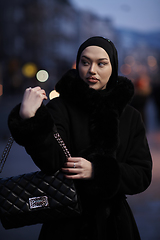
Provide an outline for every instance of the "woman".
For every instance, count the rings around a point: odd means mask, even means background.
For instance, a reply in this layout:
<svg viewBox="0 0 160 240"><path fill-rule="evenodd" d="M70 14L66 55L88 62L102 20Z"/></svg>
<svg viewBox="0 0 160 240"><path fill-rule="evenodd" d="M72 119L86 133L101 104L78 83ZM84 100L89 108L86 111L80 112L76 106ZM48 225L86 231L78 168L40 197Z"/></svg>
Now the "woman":
<svg viewBox="0 0 160 240"><path fill-rule="evenodd" d="M10 130L17 143L24 146L37 166L46 173L51 174L62 168L67 178L74 179L80 198L83 210L82 216L75 219L56 220L43 225L39 239L90 239L136 240L140 239L137 227L134 218L126 200L125 196L139 193L144 191L149 185L151 181L151 176L152 162L145 134L144 124L139 113L127 104L131 101L134 91L133 84L128 79L118 76L118 61L116 48L111 41L102 37L91 37L82 44L78 51L76 64L77 70L69 70L56 85L56 90L60 93L60 97L51 100L46 106L41 103L47 97L44 90L39 87L31 88L26 89L22 103L15 108L11 113L8 120ZM72 157L66 160L64 155L54 139L52 130L55 125L71 153Z"/></svg>

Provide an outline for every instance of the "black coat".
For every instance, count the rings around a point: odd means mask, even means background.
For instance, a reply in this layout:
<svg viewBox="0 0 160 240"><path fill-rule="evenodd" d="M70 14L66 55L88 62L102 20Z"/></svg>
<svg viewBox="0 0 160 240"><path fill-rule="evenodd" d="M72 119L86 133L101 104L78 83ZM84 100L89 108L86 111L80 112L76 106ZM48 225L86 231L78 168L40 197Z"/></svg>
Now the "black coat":
<svg viewBox="0 0 160 240"><path fill-rule="evenodd" d="M45 172L50 174L56 171L62 167L65 161L65 157L53 136L52 129L55 123L58 130L70 151L72 156L83 157L92 162L93 168L93 178L90 180L77 180L75 181L80 197L83 209L83 215L77 219L61 220L46 224L43 226L40 239L66 239L66 236L75 239L75 234L79 233L77 239L110 239L136 240L140 239L138 231L131 211L127 203L125 196L139 193L144 191L149 185L151 181L151 177L152 161L145 134L145 129L139 112L127 104L132 98L134 90L132 84L127 78L119 77L115 88L109 91L99 91L89 88L87 84L77 77L74 70L71 70L62 78L56 86L57 91L60 93L60 97L52 100L46 106L42 105L37 111L35 117L22 121L19 116L19 105L11 113L8 121L10 130L17 143L24 146L37 166ZM54 234L54 238L50 237Z"/></svg>

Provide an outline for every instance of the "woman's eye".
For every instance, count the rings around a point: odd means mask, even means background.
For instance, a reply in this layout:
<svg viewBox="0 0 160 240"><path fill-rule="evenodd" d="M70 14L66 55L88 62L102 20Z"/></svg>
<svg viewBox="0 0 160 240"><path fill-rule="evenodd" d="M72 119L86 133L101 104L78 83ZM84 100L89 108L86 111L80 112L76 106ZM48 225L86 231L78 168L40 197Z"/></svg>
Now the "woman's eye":
<svg viewBox="0 0 160 240"><path fill-rule="evenodd" d="M83 60L81 61L83 65L87 66L89 63L87 61Z"/></svg>
<svg viewBox="0 0 160 240"><path fill-rule="evenodd" d="M103 66L107 64L106 62L99 62L98 65L103 67Z"/></svg>

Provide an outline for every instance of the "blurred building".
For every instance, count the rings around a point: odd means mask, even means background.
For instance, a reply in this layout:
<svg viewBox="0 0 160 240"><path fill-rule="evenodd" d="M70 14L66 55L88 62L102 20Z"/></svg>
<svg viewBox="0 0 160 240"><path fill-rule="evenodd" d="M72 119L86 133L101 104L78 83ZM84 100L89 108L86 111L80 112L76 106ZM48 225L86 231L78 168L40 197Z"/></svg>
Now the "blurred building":
<svg viewBox="0 0 160 240"><path fill-rule="evenodd" d="M98 17L98 16L86 10L87 11L83 11L79 12L78 17L78 33L77 31L78 37L78 45L80 45L83 41L92 36L98 35L96 36L102 36L110 39L115 42L116 38L116 31L113 26L113 22L108 18L107 17L105 18Z"/></svg>
<svg viewBox="0 0 160 240"><path fill-rule="evenodd" d="M0 50L0 62L2 70L4 92L10 94L20 92L27 86L33 86L37 84L35 78L27 79L22 75L21 69L23 65L29 62L36 64L37 69L44 69L48 71L50 77L44 87L50 89L54 87L56 81L60 78L62 74L72 66L75 60L78 46L87 38L94 35L99 35L107 37L114 41L115 35L115 31L111 21L106 18L100 18L89 12L79 11L73 8L69 1L65 0L6 0L0 2L0 33L1 37Z"/></svg>
<svg viewBox="0 0 160 240"><path fill-rule="evenodd" d="M56 82L66 71L72 67L75 62L77 50L82 41L93 35L99 35L107 37L114 41L116 38L115 30L111 21L107 18L100 18L87 11L80 11L72 6L68 0L6 0L4 1L0 1L0 110L2 117L0 120L0 137L5 138L9 133L7 125L7 120L9 112L16 104L20 102L25 88L39 85L45 89L48 95L54 88ZM39 82L36 77L36 71L43 69L47 71L49 75L49 79L43 83Z"/></svg>
<svg viewBox="0 0 160 240"><path fill-rule="evenodd" d="M121 40L121 57L120 72L127 77L133 81L135 88L135 94L131 104L138 110L140 111L143 119L147 125L147 105L151 99L155 99L155 102L158 107L157 109L159 112L160 100L160 69L159 65L160 59L160 33L142 33L134 31L128 30L119 30L118 33Z"/></svg>
<svg viewBox="0 0 160 240"><path fill-rule="evenodd" d="M54 89L55 84L62 75L75 64L77 49L82 42L89 37L97 35L106 37L113 41L118 51L119 59L119 74L126 76L134 82L136 87L137 86L142 88L136 92L144 93L150 95L152 89L154 86L154 91L155 101L159 110L160 108L160 67L160 32L150 33L141 33L134 31L119 29L115 29L113 22L107 16L102 18L92 13L88 10L79 10L73 7L69 0L5 0L0 2L0 103L1 113L7 117L3 117L3 124L0 124L0 133L5 132L4 125L7 121L8 110L5 108L11 107L20 101L15 98L21 98L25 88L40 85L46 90L47 94ZM36 76L36 72L42 69L46 70L49 75L49 79L42 83L37 80ZM14 99L9 97L14 94ZM140 83L137 84L138 79L140 79Z"/></svg>
<svg viewBox="0 0 160 240"><path fill-rule="evenodd" d="M119 38L121 42L120 47L122 49L118 49L118 52L121 52L121 61L122 59L121 65L126 64L130 67L130 72L129 70L127 75L124 70L124 75L128 76L133 79L139 77L139 75L143 74L147 74L151 79L152 77L152 82L156 81L157 77L159 82L159 75L160 67L159 69L160 53L160 32L150 33L142 33L134 31L128 30L122 30L122 29L117 31ZM123 70L122 73L123 75Z"/></svg>

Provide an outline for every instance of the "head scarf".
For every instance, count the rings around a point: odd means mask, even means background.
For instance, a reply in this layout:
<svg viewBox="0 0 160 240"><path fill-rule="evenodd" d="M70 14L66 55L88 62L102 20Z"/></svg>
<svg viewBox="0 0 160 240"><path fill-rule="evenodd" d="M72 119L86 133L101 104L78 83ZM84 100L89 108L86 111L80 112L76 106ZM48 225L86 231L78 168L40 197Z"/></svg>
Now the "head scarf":
<svg viewBox="0 0 160 240"><path fill-rule="evenodd" d="M78 66L80 59L81 54L86 47L91 46L97 46L102 48L106 51L109 56L112 67L112 73L110 78L107 84L107 90L111 89L116 85L118 74L118 56L117 51L114 45L110 40L100 36L96 36L88 39L84 42L83 42L79 48L77 55L76 64L76 68L78 72Z"/></svg>

